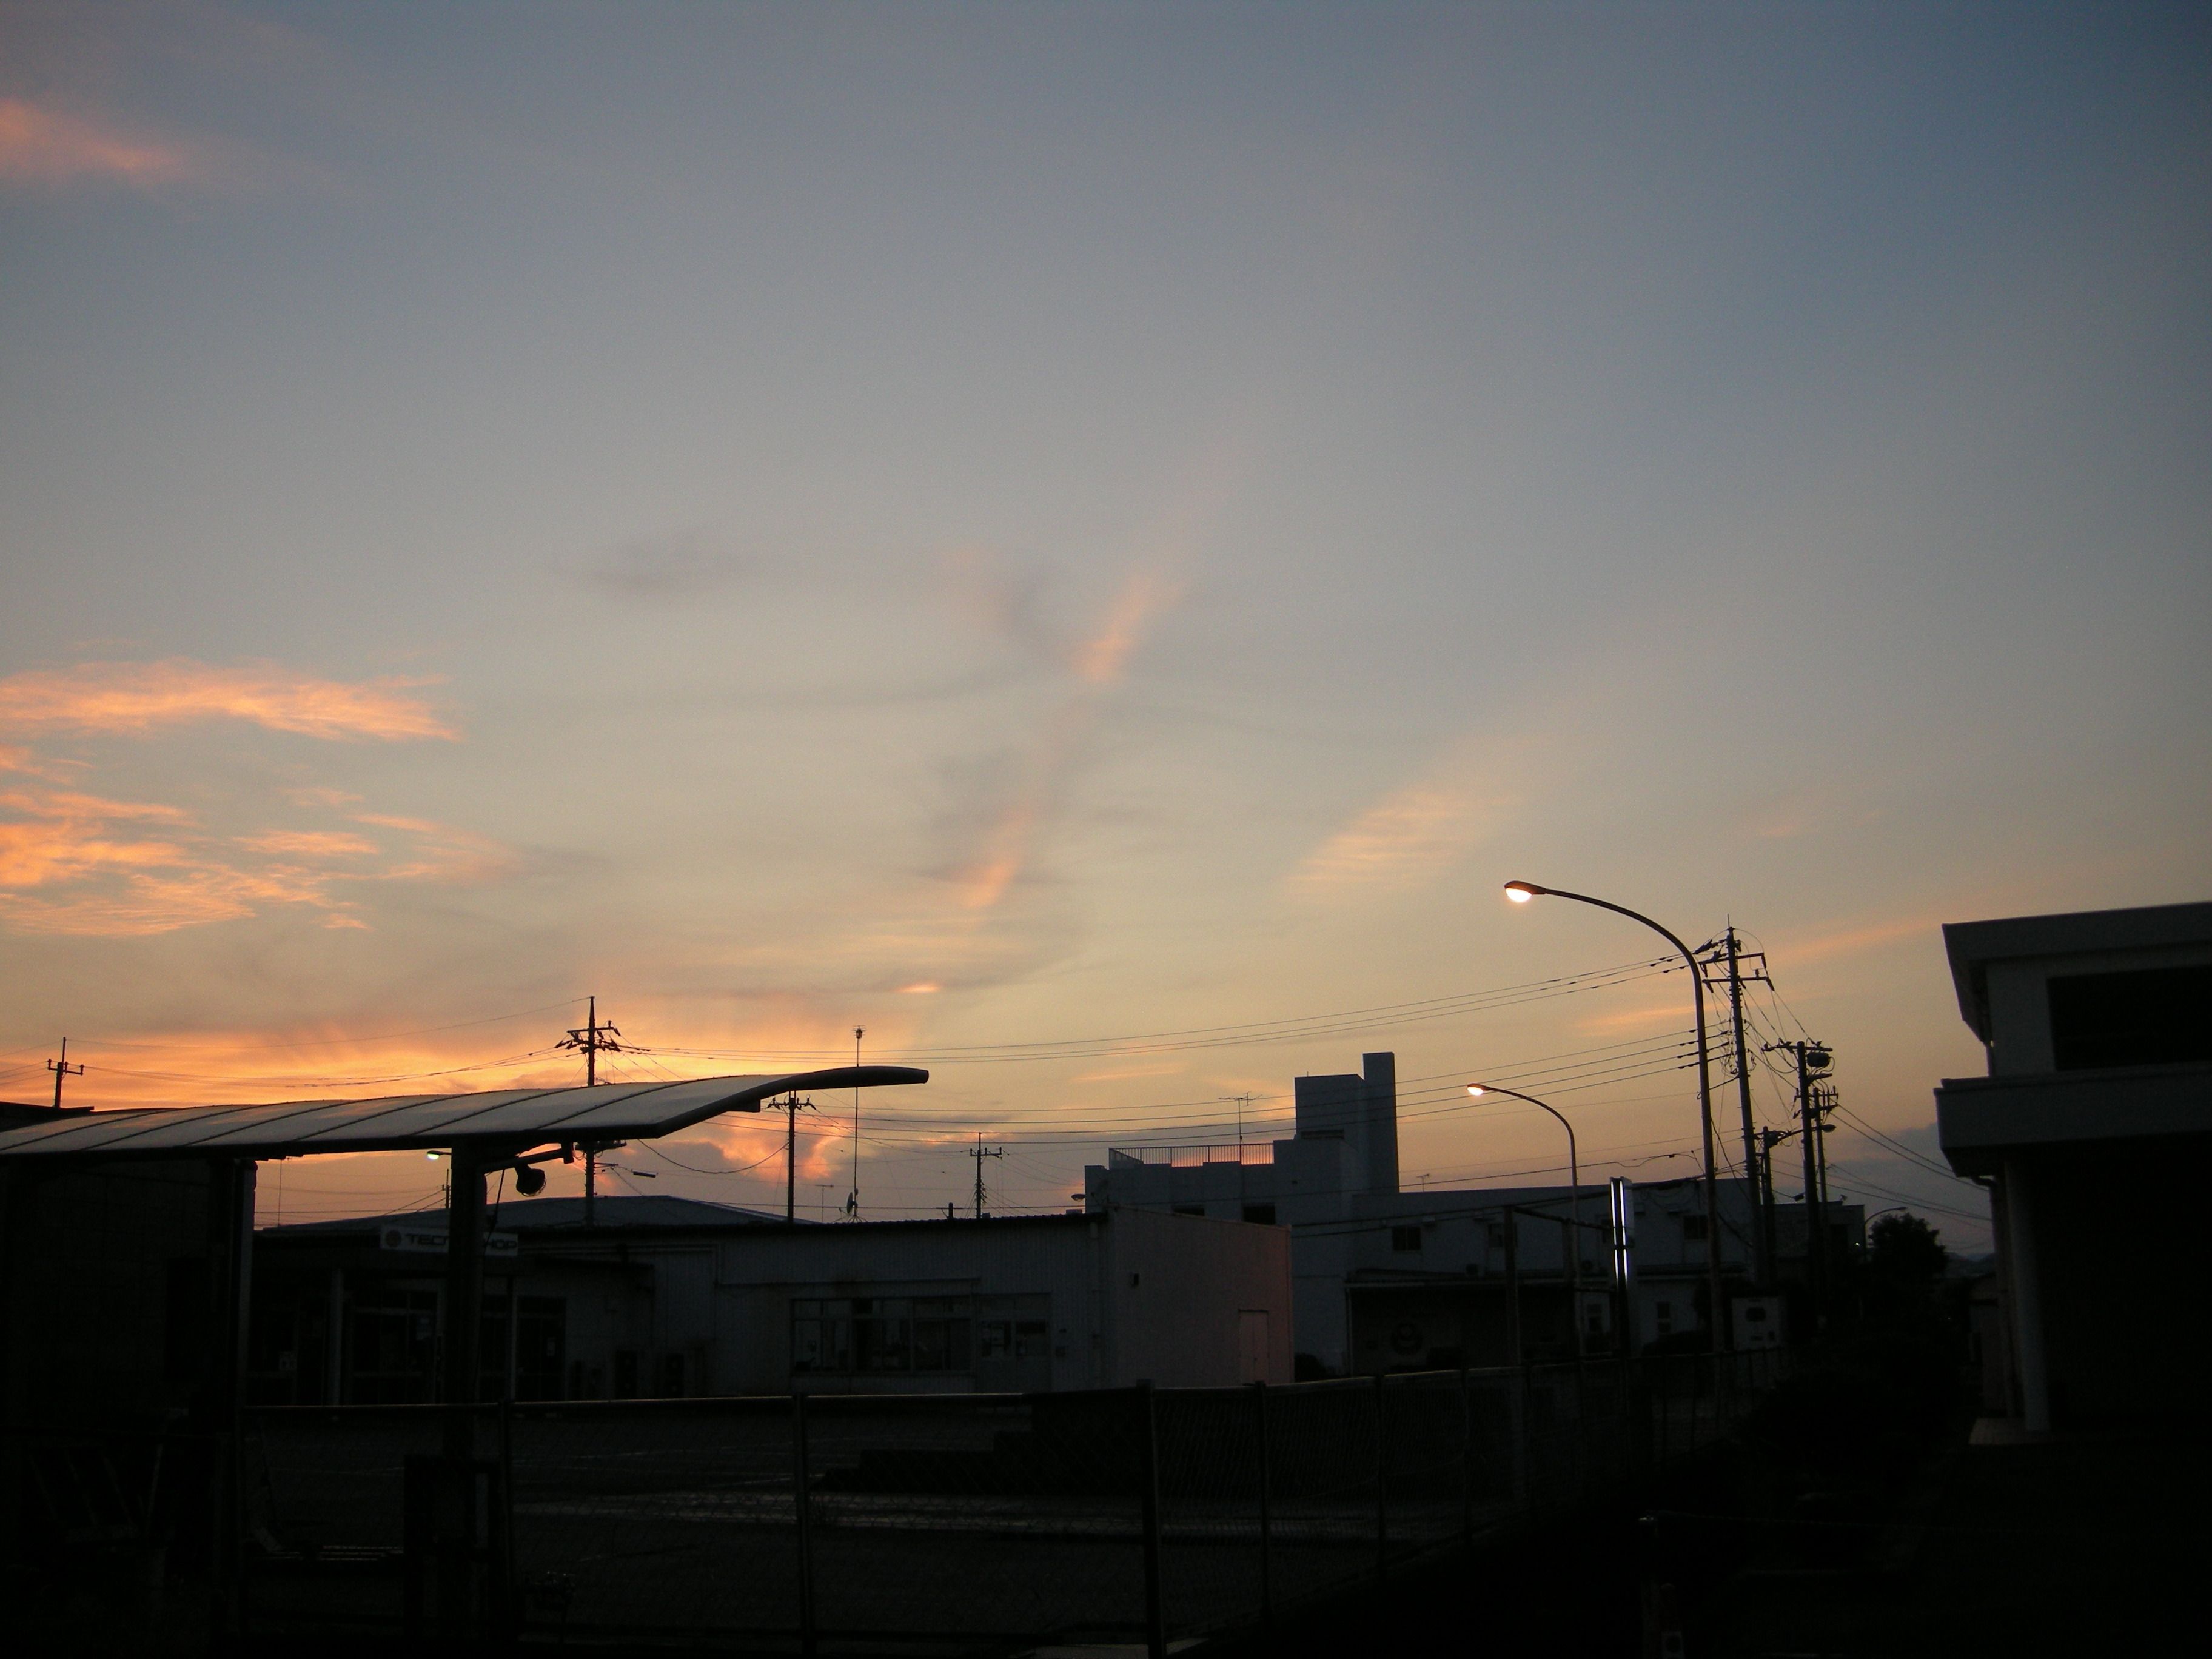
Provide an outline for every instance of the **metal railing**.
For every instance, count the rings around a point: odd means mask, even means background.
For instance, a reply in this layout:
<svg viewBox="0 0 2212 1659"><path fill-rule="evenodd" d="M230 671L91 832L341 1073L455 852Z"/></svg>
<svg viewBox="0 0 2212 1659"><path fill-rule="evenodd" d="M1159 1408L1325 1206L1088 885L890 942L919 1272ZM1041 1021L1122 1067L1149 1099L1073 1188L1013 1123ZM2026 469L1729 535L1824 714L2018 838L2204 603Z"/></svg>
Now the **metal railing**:
<svg viewBox="0 0 2212 1659"><path fill-rule="evenodd" d="M1778 1377L1784 1356L1764 1352L1358 1378L1269 1387L1006 1395L823 1395L483 1407L476 1482L461 1502L479 1593L437 1601L423 1589L430 1494L447 1407L270 1407L249 1413L245 1430L249 1620L263 1631L420 1625L443 1618L527 1638L686 1641L720 1637L811 1652L848 1645L1146 1642L1246 1626L1492 1530L1571 1509L1597 1490L1717 1443Z"/></svg>

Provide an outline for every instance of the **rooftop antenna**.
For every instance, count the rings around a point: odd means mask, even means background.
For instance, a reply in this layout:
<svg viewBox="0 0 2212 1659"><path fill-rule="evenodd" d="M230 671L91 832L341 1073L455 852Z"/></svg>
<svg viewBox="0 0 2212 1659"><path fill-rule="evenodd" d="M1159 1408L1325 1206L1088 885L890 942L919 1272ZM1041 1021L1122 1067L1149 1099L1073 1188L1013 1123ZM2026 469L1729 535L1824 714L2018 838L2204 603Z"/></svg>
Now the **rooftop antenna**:
<svg viewBox="0 0 2212 1659"><path fill-rule="evenodd" d="M1245 1133L1243 1119L1245 1108L1251 1103L1254 1097L1249 1092L1235 1097L1221 1097L1217 1098L1224 1102L1233 1101L1237 1108L1237 1139L1241 1163L1245 1144Z"/></svg>
<svg viewBox="0 0 2212 1659"><path fill-rule="evenodd" d="M846 1218L857 1220L859 1207L858 1169L860 1155L860 1090L856 1080L854 1090L852 1150L852 1182L845 1208ZM857 1026L854 1029L854 1066L856 1073L860 1064L861 1048L864 1028Z"/></svg>

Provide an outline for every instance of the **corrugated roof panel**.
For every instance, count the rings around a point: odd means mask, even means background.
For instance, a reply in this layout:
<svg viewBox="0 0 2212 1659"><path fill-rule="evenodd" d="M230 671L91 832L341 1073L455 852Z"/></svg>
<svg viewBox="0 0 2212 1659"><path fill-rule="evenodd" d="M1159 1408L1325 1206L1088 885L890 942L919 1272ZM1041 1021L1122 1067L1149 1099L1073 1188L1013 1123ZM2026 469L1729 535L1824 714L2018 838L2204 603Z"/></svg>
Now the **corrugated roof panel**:
<svg viewBox="0 0 2212 1659"><path fill-rule="evenodd" d="M919 1085L929 1076L920 1068L867 1065L773 1076L724 1077L678 1082L337 1101L327 1100L97 1113L0 1133L0 1158L45 1156L123 1158L211 1156L269 1158L346 1152L440 1148L466 1141L520 1147L558 1140L651 1139L790 1090Z"/></svg>

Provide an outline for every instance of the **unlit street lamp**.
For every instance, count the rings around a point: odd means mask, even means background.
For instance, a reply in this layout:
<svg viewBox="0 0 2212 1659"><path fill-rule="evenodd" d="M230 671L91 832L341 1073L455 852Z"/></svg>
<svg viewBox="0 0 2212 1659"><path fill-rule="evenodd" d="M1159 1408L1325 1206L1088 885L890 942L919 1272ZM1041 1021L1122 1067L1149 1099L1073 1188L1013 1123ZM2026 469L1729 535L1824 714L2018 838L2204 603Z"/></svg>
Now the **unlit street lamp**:
<svg viewBox="0 0 2212 1659"><path fill-rule="evenodd" d="M1579 1253L1583 1214L1576 1136L1571 1122L1546 1101L1498 1085L1478 1083L1467 1085L1468 1095L1477 1098L1491 1094L1506 1097L1538 1107L1555 1118L1565 1130L1569 1141L1572 1224L1567 1232L1566 1279L1569 1291L1570 1321L1578 1361L1583 1350L1582 1316L1579 1297Z"/></svg>
<svg viewBox="0 0 2212 1659"><path fill-rule="evenodd" d="M1707 1273L1712 1346L1717 1353L1722 1348L1726 1312L1722 1301L1719 1257L1721 1244L1707 1038L1704 1011L1703 975L1698 959L1680 938L1650 917L1623 906L1589 896L1515 880L1504 884L1504 891L1513 902L1523 905L1536 896L1557 896L1604 909L1633 920L1662 936L1682 957L1690 969L1695 1018L1705 1199Z"/></svg>

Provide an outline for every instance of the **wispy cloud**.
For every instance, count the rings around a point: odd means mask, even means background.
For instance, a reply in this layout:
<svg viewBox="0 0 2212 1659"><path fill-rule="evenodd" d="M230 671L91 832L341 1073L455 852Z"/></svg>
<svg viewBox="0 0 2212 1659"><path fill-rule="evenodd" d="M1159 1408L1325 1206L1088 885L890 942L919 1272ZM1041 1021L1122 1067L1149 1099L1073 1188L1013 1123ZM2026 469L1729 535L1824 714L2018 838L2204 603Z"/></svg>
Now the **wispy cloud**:
<svg viewBox="0 0 2212 1659"><path fill-rule="evenodd" d="M145 804L114 802L72 793L15 790L0 795L0 808L25 815L15 822L0 823L0 889L17 890L78 882L104 872L138 872L179 864L186 856L173 840L136 839L129 831L115 834L113 826L151 820L181 828L189 819L177 809Z"/></svg>
<svg viewBox="0 0 2212 1659"><path fill-rule="evenodd" d="M1125 579L1097 624L1072 647L1066 660L1079 684L1046 720L1033 749L1012 775L1012 785L982 822L956 873L955 887L960 906L971 912L988 912L1001 902L1030 862L1038 837L1060 797L1103 696L1121 680L1150 624L1180 599L1183 586L1149 565L1136 568Z"/></svg>
<svg viewBox="0 0 2212 1659"><path fill-rule="evenodd" d="M179 658L149 664L88 663L64 670L27 672L0 679L0 728L24 732L47 730L143 735L161 727L231 718L275 730L330 740L456 740L459 733L415 690L433 680L390 678L352 684L323 679L270 664L222 666Z"/></svg>
<svg viewBox="0 0 2212 1659"><path fill-rule="evenodd" d="M371 881L451 882L493 879L513 862L503 848L485 838L422 819L358 814L352 822L396 831L391 846L350 830L276 830L226 838L207 833L181 808L50 789L19 789L0 793L0 808L21 816L0 825L0 919L24 932L102 936L150 935L296 905L318 911L325 927L362 927L356 884Z"/></svg>
<svg viewBox="0 0 2212 1659"><path fill-rule="evenodd" d="M356 813L354 822L393 830L410 838L406 861L373 873L376 879L455 883L491 880L512 868L514 861L510 851L492 838L426 819L396 815Z"/></svg>
<svg viewBox="0 0 2212 1659"><path fill-rule="evenodd" d="M1425 777L1401 787L1360 811L1307 857L1291 877L1293 890L1322 897L1352 890L1406 886L1455 863L1482 840L1520 797L1499 781L1506 769L1501 761L1462 750L1454 752Z"/></svg>
<svg viewBox="0 0 2212 1659"><path fill-rule="evenodd" d="M759 569L757 561L748 559L730 545L727 538L703 526L629 540L565 568L568 574L588 587L611 597L647 602L669 602L696 598L724 587Z"/></svg>
<svg viewBox="0 0 2212 1659"><path fill-rule="evenodd" d="M1147 624L1180 599L1184 585L1154 569L1141 567L1132 573L1116 595L1100 627L1076 647L1072 665L1079 677L1089 685L1101 687L1115 684L1122 678L1130 655L1140 643Z"/></svg>
<svg viewBox="0 0 2212 1659"><path fill-rule="evenodd" d="M1046 589L1046 572L1037 565L1019 563L993 547L965 544L946 549L940 558L947 595L957 610L987 633L1044 655L1050 654L1042 603Z"/></svg>
<svg viewBox="0 0 2212 1659"><path fill-rule="evenodd" d="M1930 910L1916 915L1857 922L1801 939L1784 939L1771 947L1777 961L1802 964L1853 956L1917 939L1932 950L1940 951L1942 923L1957 917Z"/></svg>
<svg viewBox="0 0 2212 1659"><path fill-rule="evenodd" d="M40 757L27 746L0 744L0 773L11 773L52 781L58 781L83 769L82 763Z"/></svg>
<svg viewBox="0 0 2212 1659"><path fill-rule="evenodd" d="M18 98L0 98L0 182L53 188L87 181L118 183L146 190L191 181L202 171L186 147L134 134L115 125Z"/></svg>
<svg viewBox="0 0 2212 1659"><path fill-rule="evenodd" d="M377 844L362 836L342 831L271 831L252 836L240 837L237 843L249 850L275 855L319 860L374 855L380 851Z"/></svg>

